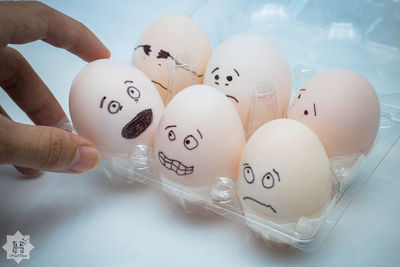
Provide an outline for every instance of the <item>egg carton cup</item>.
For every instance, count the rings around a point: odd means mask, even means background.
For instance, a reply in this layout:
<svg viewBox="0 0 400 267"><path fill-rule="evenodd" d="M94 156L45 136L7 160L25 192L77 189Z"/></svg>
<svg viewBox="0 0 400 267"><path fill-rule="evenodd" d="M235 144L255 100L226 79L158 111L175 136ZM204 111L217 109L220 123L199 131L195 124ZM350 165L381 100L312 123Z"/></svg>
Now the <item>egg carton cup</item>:
<svg viewBox="0 0 400 267"><path fill-rule="evenodd" d="M353 154L330 158L330 177L332 182L331 201L323 213L317 218L300 217L297 222L286 224L278 224L245 211L242 207L237 195L237 185L234 177L216 177L209 185L201 187L186 187L160 176L155 167L154 161L159 159L151 148L145 145L132 146L129 153L101 153L102 157L100 168L113 183L129 183L140 182L164 192L188 213L200 213L206 215L212 212L246 225L268 243L289 245L304 251L310 252L318 249L336 224L352 200L367 182L376 168L383 160L400 137L400 123L398 119L399 111L391 105L381 103L381 117L379 130L375 142L368 151ZM280 117L279 97L274 84L268 80L258 84L254 90L245 131L247 139L252 135L257 128L269 121ZM176 88L176 84L188 86L199 83L200 79L195 71L195 65L190 55L180 54L171 64L168 93L165 105L183 88ZM293 70L293 85L299 88L306 81L317 74L317 70L311 67L302 65L296 65ZM65 130L76 133L72 125L68 123L60 127ZM393 99L393 96L382 95L380 99ZM400 93L394 97L400 99Z"/></svg>

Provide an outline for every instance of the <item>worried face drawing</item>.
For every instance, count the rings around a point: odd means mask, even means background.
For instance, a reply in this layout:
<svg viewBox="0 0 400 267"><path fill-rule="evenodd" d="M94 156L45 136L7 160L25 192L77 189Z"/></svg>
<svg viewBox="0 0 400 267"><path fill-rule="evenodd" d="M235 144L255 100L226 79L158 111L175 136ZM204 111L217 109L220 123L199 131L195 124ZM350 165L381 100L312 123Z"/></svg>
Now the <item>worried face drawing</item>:
<svg viewBox="0 0 400 267"><path fill-rule="evenodd" d="M195 85L182 90L167 106L161 119L156 133L154 150L156 166L162 178L185 186L196 187L209 186L213 179L220 177L230 177L235 179L237 175L237 165L245 140L243 128L239 117L232 103L221 93L215 89L204 85Z"/></svg>
<svg viewBox="0 0 400 267"><path fill-rule="evenodd" d="M265 124L258 129L249 139L243 151L240 163L237 182L239 199L246 215L254 215L262 219L266 219L276 223L289 223L296 222L302 216L313 218L320 215L329 202L330 198L331 184L328 158L318 138L310 129L299 122L288 119L278 119Z"/></svg>
<svg viewBox="0 0 400 267"><path fill-rule="evenodd" d="M129 153L133 146L141 144L152 146L154 133L164 107L156 89L149 79L133 66L112 60L98 60L87 65L76 77L72 85L70 93L70 112L73 123L79 134L90 139L102 152L123 153Z"/></svg>
<svg viewBox="0 0 400 267"><path fill-rule="evenodd" d="M261 183L262 187L268 190L272 189L276 186L278 186L278 182L280 182L280 176L278 172L273 168L265 173L262 177L261 179L256 179L256 175L253 170L250 164L248 163L244 163L242 167L243 167L242 177L249 185L253 184L257 185L257 183ZM246 195L246 196L241 197L243 201L251 201L264 207L269 210L269 211L274 213L278 213L276 209L269 203L263 203L262 201L258 200L251 196Z"/></svg>
<svg viewBox="0 0 400 267"><path fill-rule="evenodd" d="M290 70L287 62L283 54L278 47L269 40L262 36L251 34L240 34L234 36L220 44L215 50L208 63L204 78L204 84L217 88L230 99L238 111L244 126L247 123L250 105L253 96L258 86L265 82L273 83L278 94L282 117L285 113L290 99L291 83Z"/></svg>
<svg viewBox="0 0 400 267"><path fill-rule="evenodd" d="M236 75L237 76L230 74L225 75L221 75L219 67L215 67L211 72L214 76L214 85L217 86L222 91L226 93L226 96L234 101L238 104L239 102L238 98L234 96L235 92L231 92L228 90L224 90L223 87L229 87L230 84L234 82L234 78L235 76L235 80L240 77L239 72L235 69L233 69L233 71Z"/></svg>
<svg viewBox="0 0 400 267"><path fill-rule="evenodd" d="M296 116L298 120L299 119L309 119L307 120L312 119L317 117L317 104L312 100L312 96L309 96L309 94L305 88L302 88L294 98L291 104L289 105L288 112L285 117L288 118L289 115L289 117L294 119L293 116Z"/></svg>
<svg viewBox="0 0 400 267"><path fill-rule="evenodd" d="M176 64L189 62L178 62L176 58L180 55L188 55L193 61L193 69L187 69L187 71L198 77L201 82L207 62L211 54L211 48L207 37L201 28L191 19L182 15L175 14L164 16L153 22L145 31L141 36L133 51L132 64L145 73L151 80L157 88L163 99L167 97L170 74L173 60ZM174 86L175 90L180 91L184 86L183 82L176 79Z"/></svg>
<svg viewBox="0 0 400 267"><path fill-rule="evenodd" d="M289 106L286 117L292 119L298 120L310 127L317 135L323 144L329 157L339 156L354 153L358 153L368 151L375 139L378 130L380 117L380 111L378 99L374 89L370 83L363 77L357 73L347 70L331 70L317 75L305 83L294 98Z"/></svg>
<svg viewBox="0 0 400 267"><path fill-rule="evenodd" d="M187 136L181 140L176 140L176 136L175 131L177 131L177 125L170 125L165 128L168 138L169 142L174 142L181 143L187 150L191 151L195 149L200 145L198 140L203 139L203 137L199 129L196 129L196 133L191 134ZM172 159L167 157L163 151L158 151L158 157L160 162L166 169L171 171L178 175L189 175L193 174L194 170L194 166L187 166L183 163L177 159Z"/></svg>

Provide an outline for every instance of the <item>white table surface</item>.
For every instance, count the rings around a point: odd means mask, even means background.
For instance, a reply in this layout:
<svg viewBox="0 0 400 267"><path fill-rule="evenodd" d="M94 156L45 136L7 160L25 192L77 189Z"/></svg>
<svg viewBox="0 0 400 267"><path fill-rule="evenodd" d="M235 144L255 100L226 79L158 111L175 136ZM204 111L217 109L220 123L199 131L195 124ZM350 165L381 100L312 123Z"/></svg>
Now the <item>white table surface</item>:
<svg viewBox="0 0 400 267"><path fill-rule="evenodd" d="M69 175L53 173L45 173L39 178L25 178L10 166L0 165L0 247L6 242L6 235L14 234L17 230L29 235L34 248L30 260L23 260L19 266L244 266L274 266L278 265L331 266L399 266L400 262L399 246L400 242L399 222L400 218L400 143L398 142L345 212L321 249L312 253L305 253L292 248L271 246L258 239L245 226L216 215L187 214L163 193L138 183L128 185L111 183L102 172L96 170L82 175ZM77 1L57 1L48 4L83 22L98 35L111 50L113 58L129 62L132 48L144 27L152 20L165 13L184 12L196 6L197 1L188 1L180 4L176 1L150 3L142 2L100 3ZM22 46L16 46L30 62L52 91L67 113L69 87L74 75L86 64L74 56L41 42L37 42ZM0 91L0 104L16 121L29 122L28 118L11 101L5 93ZM6 252L0 248L0 266L17 266L14 261L6 260Z"/></svg>

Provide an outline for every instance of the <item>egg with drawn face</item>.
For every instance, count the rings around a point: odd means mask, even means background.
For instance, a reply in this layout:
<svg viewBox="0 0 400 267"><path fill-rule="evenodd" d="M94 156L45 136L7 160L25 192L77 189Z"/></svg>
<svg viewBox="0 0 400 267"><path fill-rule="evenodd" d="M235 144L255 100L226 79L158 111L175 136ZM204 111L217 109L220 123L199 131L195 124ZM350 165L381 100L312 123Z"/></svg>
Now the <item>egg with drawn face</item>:
<svg viewBox="0 0 400 267"><path fill-rule="evenodd" d="M71 87L69 99L69 106L72 122L79 135L83 136L91 140L100 151L112 153L129 153L133 147L140 144L152 146L155 132L164 108L162 100L152 82L138 69L128 64L108 59L101 59L87 64L76 76Z"/></svg>
<svg viewBox="0 0 400 267"><path fill-rule="evenodd" d="M258 129L247 142L241 157L237 182L239 199L246 214L254 215L262 219L266 219L279 224L283 224L297 222L300 217L314 218L320 216L331 200L331 183L328 157L318 137L305 125L294 120L286 119L278 119L265 124Z"/></svg>
<svg viewBox="0 0 400 267"><path fill-rule="evenodd" d="M284 116L290 99L291 85L291 78L289 66L285 57L280 49L271 41L263 36L252 34L240 34L234 36L220 44L215 50L208 63L204 79L204 84L215 87L225 94L230 99L237 109L242 119L243 125L247 124L250 103L255 90L260 83L268 81L273 83L277 91L281 110L281 115Z"/></svg>
<svg viewBox="0 0 400 267"><path fill-rule="evenodd" d="M190 187L197 187L208 186L215 178L222 177L237 178L237 168L241 152L245 142L245 136L239 116L231 102L220 92L214 88L204 85L194 85L183 90L173 98L166 108L160 122L156 133L154 150L156 159L156 165L161 177L178 184Z"/></svg>
<svg viewBox="0 0 400 267"><path fill-rule="evenodd" d="M321 73L305 83L293 100L288 109L287 118L298 120L310 127L317 135L323 144L327 152L329 157L368 151L375 139L379 127L380 117L380 109L378 99L375 91L371 84L363 77L358 73L348 70L342 70L338 69Z"/></svg>
<svg viewBox="0 0 400 267"><path fill-rule="evenodd" d="M134 49L132 60L132 64L144 72L151 80L157 88L163 99L167 97L169 77L172 64L172 60L179 63L189 63L187 62L179 62L176 58L180 55L186 54L191 57L192 62L194 65L184 70L191 71L195 71L201 82L202 80L207 63L211 54L211 47L208 38L200 26L190 18L186 16L178 14L168 14L154 21L144 32L141 36ZM179 83L174 85L178 93L185 85Z"/></svg>

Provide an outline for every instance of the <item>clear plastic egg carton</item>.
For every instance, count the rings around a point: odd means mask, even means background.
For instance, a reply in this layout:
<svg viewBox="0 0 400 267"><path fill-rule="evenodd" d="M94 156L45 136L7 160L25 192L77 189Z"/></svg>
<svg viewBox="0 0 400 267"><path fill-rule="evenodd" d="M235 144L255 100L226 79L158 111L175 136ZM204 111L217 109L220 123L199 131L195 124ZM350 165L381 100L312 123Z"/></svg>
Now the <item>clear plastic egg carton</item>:
<svg viewBox="0 0 400 267"><path fill-rule="evenodd" d="M399 36L394 25L400 25L395 15L386 15L395 9L400 10L399 1L374 1L356 2L336 1L322 6L314 1L285 1L261 3L257 1L206 1L185 12L204 28L214 48L222 41L239 32L252 32L264 35L278 44L287 57L292 70L292 95L309 79L321 71L337 68L347 68L360 73L374 85L379 97L381 109L381 117L379 130L375 143L366 155L361 153L330 158L331 176L333 183L332 197L329 205L320 217L314 218L301 217L298 221L290 224L280 225L248 213L244 212L237 197L235 177L216 177L210 185L198 189L187 188L171 182L159 176L154 164L158 157L149 147L139 145L132 148L130 154L102 154L101 167L112 181L124 183L140 182L165 192L189 213L207 210L245 224L268 242L284 243L304 251L313 251L319 248L357 194L366 183L400 137L400 94L399 90L400 58L399 48L400 42L395 36ZM249 114L249 122L245 128L248 137L262 124L274 118L279 112L273 83L266 81L256 88ZM177 79L184 79L187 85L198 83L197 76L182 72L182 68L195 69L190 55L178 55L177 60L181 64L171 66L168 103L175 94L174 84ZM264 114L273 114L272 117Z"/></svg>

